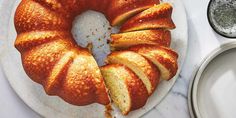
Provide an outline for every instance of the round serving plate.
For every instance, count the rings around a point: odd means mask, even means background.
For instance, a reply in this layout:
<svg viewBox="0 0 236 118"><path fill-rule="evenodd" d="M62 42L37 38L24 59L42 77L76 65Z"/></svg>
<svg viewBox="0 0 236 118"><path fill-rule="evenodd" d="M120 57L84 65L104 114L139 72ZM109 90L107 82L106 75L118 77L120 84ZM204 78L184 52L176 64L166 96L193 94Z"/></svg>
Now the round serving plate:
<svg viewBox="0 0 236 118"><path fill-rule="evenodd" d="M12 87L23 101L31 108L36 112L40 114L41 116L49 118L53 117L60 118L86 118L84 117L93 118L100 118L104 117L105 107L98 104L94 104L86 106L74 106L67 103L60 99L59 97L46 95L41 85L39 85L31 81L25 73L22 66L19 52L14 48L14 42L16 38L16 32L14 26L14 16L15 10L20 1L21 0L16 0L12 6L7 9L12 10L12 13L4 16L10 17L9 26L3 28L8 30L8 34L7 39L3 40L5 44L5 49L4 47L3 53L1 57L1 64L9 82ZM179 68L177 75L173 79L169 81L162 81L155 92L149 99L146 105L142 108L138 110L132 112L127 116L123 116L116 108L111 114L117 118L135 118L140 117L152 109L162 101L165 97L174 84L179 75L181 69L186 55L188 44L187 22L185 10L184 6L180 0L165 0L165 2L170 2L173 6L173 20L175 23L177 28L175 30L171 31L172 35L172 41L171 48L178 52L179 56L178 62Z"/></svg>
<svg viewBox="0 0 236 118"><path fill-rule="evenodd" d="M236 41L231 41L224 44L219 47L212 52L207 57L202 63L200 67L190 85L189 98L189 105L192 117L201 118L236 118L236 112L234 111L236 108L236 104L235 100L236 94L236 62L235 64L236 58Z"/></svg>
<svg viewBox="0 0 236 118"><path fill-rule="evenodd" d="M195 80L197 74L199 70L199 66L200 68L202 64L205 60L204 58L203 60L200 64L195 67L190 78L189 86L188 91L188 105L190 116L191 118L195 118L196 116L196 114L193 107L192 92L193 94L193 87Z"/></svg>

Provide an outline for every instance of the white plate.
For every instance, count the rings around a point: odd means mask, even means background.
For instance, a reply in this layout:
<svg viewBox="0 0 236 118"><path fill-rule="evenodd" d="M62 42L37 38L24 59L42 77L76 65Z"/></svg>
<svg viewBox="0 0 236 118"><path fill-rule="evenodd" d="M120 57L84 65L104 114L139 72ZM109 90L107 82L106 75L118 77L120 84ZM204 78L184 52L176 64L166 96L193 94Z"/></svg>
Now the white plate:
<svg viewBox="0 0 236 118"><path fill-rule="evenodd" d="M197 66L192 73L193 73L191 77L190 76L191 80L189 84L188 93L188 105L190 116L191 118L195 118L196 117L195 112L193 108L192 95L193 86L196 75L196 73L197 73L199 68L198 67L200 66Z"/></svg>
<svg viewBox="0 0 236 118"><path fill-rule="evenodd" d="M192 94L192 103L193 111L195 114L197 118L235 118L236 116L236 111L235 113L236 105L235 99L236 97L236 62L235 64L236 58L236 42L231 42L222 45L211 53L210 54L201 65L193 83Z"/></svg>
<svg viewBox="0 0 236 118"><path fill-rule="evenodd" d="M12 11L12 15L5 15L6 17L10 17L11 19L8 27L4 28L8 30L8 35L7 40L3 40L6 46L6 48L2 51L4 52L1 58L3 69L12 87L24 102L35 111L41 115L45 117L69 118L82 117L94 118L98 118L104 117L104 108L102 105L94 104L83 107L75 106L68 104L59 98L57 97L47 96L41 86L31 81L27 76L22 68L20 56L17 50L13 46L15 38L16 38L16 34L13 22L13 18L16 6L19 4L19 0L13 5ZM168 81L162 81L158 88L154 93L149 99L146 105L141 109L131 112L127 117L131 118L136 118L142 116L150 110L155 106L159 104L164 97L168 94L168 92L172 87L177 79L186 55L188 41L187 30L187 22L185 10L183 5L180 0L167 0L173 4L174 9L173 10L173 19L177 27L176 29L172 31L172 42L171 47L178 52L179 56L179 61L178 59L179 66L179 70L176 76L172 80ZM112 114L118 118L123 117L119 112L116 111Z"/></svg>

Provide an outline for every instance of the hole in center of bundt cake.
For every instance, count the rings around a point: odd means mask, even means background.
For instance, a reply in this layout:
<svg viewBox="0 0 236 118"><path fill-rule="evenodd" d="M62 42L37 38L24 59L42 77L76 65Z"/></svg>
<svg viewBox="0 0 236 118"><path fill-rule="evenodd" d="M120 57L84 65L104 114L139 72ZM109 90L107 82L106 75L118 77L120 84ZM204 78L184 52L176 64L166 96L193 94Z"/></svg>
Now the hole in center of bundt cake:
<svg viewBox="0 0 236 118"><path fill-rule="evenodd" d="M110 52L110 47L108 43L109 42L111 33L116 33L118 32L118 28L110 26L109 22L103 14L98 12L93 11L89 10L91 11L87 11L76 17L73 23L72 32L74 38L78 45L79 45L82 47L87 48L85 47L91 48L92 53L97 62L99 66L101 66L105 64L104 61L107 56Z"/></svg>

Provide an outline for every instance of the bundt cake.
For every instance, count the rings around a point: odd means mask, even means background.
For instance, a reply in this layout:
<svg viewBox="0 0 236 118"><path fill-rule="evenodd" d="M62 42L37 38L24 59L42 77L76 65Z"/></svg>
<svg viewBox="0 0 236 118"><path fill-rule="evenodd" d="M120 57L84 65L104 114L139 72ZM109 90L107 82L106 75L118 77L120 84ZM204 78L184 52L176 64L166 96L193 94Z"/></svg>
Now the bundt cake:
<svg viewBox="0 0 236 118"><path fill-rule="evenodd" d="M121 64L126 66L129 68L142 80L146 87L148 91L149 95L150 95L153 93L159 82L159 76L160 78L159 70L150 62L142 56L139 54L132 51L116 51L118 52L114 52L109 55L108 55L107 59L107 63L112 64Z"/></svg>
<svg viewBox="0 0 236 118"><path fill-rule="evenodd" d="M130 111L135 110L144 106L148 98L148 93L146 88L142 81L137 77L135 73L125 66L123 65L113 64L102 67L101 70L102 74L105 80L105 83L110 92L110 94L111 98L116 105L117 106L119 107L124 115L127 115Z"/></svg>
<svg viewBox="0 0 236 118"><path fill-rule="evenodd" d="M130 47L134 45L143 44L148 44L159 45L163 46L168 47L170 46L171 38L171 36L170 31L161 29L156 29L158 30L145 30L122 33L114 34L111 35L111 39L110 46L114 49L120 49Z"/></svg>
<svg viewBox="0 0 236 118"><path fill-rule="evenodd" d="M172 50L171 49L160 46L152 45L136 45L138 46L131 47L130 50L134 51L142 55L146 58L148 59L156 65L159 69L161 73L161 78L167 80L171 79L176 73L178 69L177 61L178 55L177 53Z"/></svg>
<svg viewBox="0 0 236 118"><path fill-rule="evenodd" d="M166 3L161 3L163 4L155 5L155 6L148 9L131 18L121 26L120 32L125 32L138 30L151 29L161 29L159 28L166 29L173 29L175 28L175 24L173 22L171 18L172 11L172 7L170 4Z"/></svg>
<svg viewBox="0 0 236 118"><path fill-rule="evenodd" d="M155 90L160 80L160 76L167 80L171 79L176 73L177 69L177 54L173 51L169 49L171 36L167 29L173 29L175 26L171 19L172 7L168 4L164 4L158 5L160 0L22 0L15 12L15 26L17 33L17 38L15 42L15 47L21 54L22 64L27 75L34 81L42 85L48 95L55 95L60 97L70 104L82 106L94 103L98 103L106 105L112 100L121 109L122 113L126 115L131 111L140 108L145 105L148 98ZM123 49L111 53L107 58L108 65L99 68L95 60L88 50L81 47L76 43L71 33L72 23L75 17L86 10L95 10L103 13L108 19L111 25L114 26L121 24L130 18L121 28L122 33L116 34L112 34L112 40L110 45L116 49ZM111 100L109 97L108 92L111 94Z"/></svg>

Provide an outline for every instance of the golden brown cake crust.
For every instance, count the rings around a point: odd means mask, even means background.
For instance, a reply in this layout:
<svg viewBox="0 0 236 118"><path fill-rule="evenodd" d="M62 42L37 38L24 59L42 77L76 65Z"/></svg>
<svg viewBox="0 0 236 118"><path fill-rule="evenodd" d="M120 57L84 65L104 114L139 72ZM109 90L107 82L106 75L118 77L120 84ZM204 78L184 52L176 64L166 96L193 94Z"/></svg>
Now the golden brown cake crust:
<svg viewBox="0 0 236 118"><path fill-rule="evenodd" d="M144 106L145 105L149 95L148 94L147 90L143 83L131 70L126 67L125 68L129 74L130 74L132 79L128 79L127 78L126 83L128 87L128 91L133 91L129 93L131 94L130 95L132 100L131 103L132 101L131 111L134 110L138 109Z"/></svg>
<svg viewBox="0 0 236 118"><path fill-rule="evenodd" d="M75 17L81 13L89 9L98 11L104 13L109 20L112 26L116 25L130 17L142 11L151 7L155 4L159 4L159 0L22 0L16 10L14 22L17 33L17 38L14 45L21 54L22 64L28 76L34 81L40 84L42 84L45 90L48 95L56 95L60 97L70 104L82 106L94 103L99 103L105 105L109 104L110 102L106 88L99 68L95 60L87 49L83 49L76 44L71 33L72 23ZM130 92L131 99L135 99L132 103L131 111L141 107L145 104L148 97L146 89L142 84L143 84L133 72L127 68L125 68L134 79L127 79L126 83ZM139 67L144 68L144 73L147 75L151 82L153 92L159 82L159 70L149 61L147 59L140 55L145 62ZM170 31L153 30L148 33L152 35L146 38L154 42L167 47L170 45ZM169 17L171 13L169 9L168 14L162 15L160 16L167 17L160 20L159 21L165 24L169 25ZM164 33L162 38L166 40L166 42L158 41L156 40L161 37L161 33ZM146 19L149 20L154 17L147 15ZM177 55L170 51L171 55L177 58ZM119 55L117 51L110 55Z"/></svg>
<svg viewBox="0 0 236 118"><path fill-rule="evenodd" d="M71 50L72 44L68 42L63 42L66 40L56 40L45 44L43 44L23 53L22 60L24 68L30 78L34 80L34 81L43 85L46 92L50 95L58 95L62 97L66 101L71 104L78 105L87 105L92 103L97 102L101 104L109 104L109 99L107 95L107 91L104 84L103 79L101 75L98 67L95 61L91 55L86 51L80 50L79 52L75 50ZM65 62L60 64L60 61Z"/></svg>
<svg viewBox="0 0 236 118"><path fill-rule="evenodd" d="M93 57L86 51L75 51L76 54L73 61L65 74L65 78L61 84L61 90L57 92L59 92L59 96L60 96L66 101L73 104L78 105L87 105L95 102L98 101L98 103L107 105L108 103L109 105L109 100L107 96L107 90L105 89L105 85L103 81L103 77L101 75L98 67Z"/></svg>
<svg viewBox="0 0 236 118"><path fill-rule="evenodd" d="M135 12L133 13L131 13L131 16L127 16L130 17L132 16L132 14L141 12L142 11L149 8L155 4L159 4L159 0L111 0L111 1L107 10L107 15L108 19L110 22L112 26L119 24L123 21L120 17L124 14L128 13L129 12ZM127 19L126 17L125 19Z"/></svg>
<svg viewBox="0 0 236 118"><path fill-rule="evenodd" d="M133 17L126 22L121 26L120 32L125 32L138 30L149 29L161 29L159 28L168 29L173 29L175 28L175 24L173 22L171 18L172 12L172 6L168 3L161 3L163 4L156 5L148 9Z"/></svg>
<svg viewBox="0 0 236 118"><path fill-rule="evenodd" d="M143 72L148 78L151 84L151 90L149 94L151 95L154 91L159 83L160 74L159 71L155 65L142 56L137 53L136 53L132 51L116 51L107 56L107 62L109 63L113 63L117 64L117 62L113 62L114 59L123 60L127 62L127 63L131 63L135 65L140 68Z"/></svg>
<svg viewBox="0 0 236 118"><path fill-rule="evenodd" d="M72 17L73 12L69 12L68 8L67 10L68 6L70 6L72 4L76 4L76 2L75 1L67 0L68 1L66 5L65 2L66 1L60 0L32 0L38 3L42 6L45 7L45 8L57 13L59 13L57 14L62 16L62 17L67 19Z"/></svg>
<svg viewBox="0 0 236 118"><path fill-rule="evenodd" d="M111 2L111 0L88 0L87 2L87 6L89 6L88 9L90 9L101 12L105 14L106 14L108 8Z"/></svg>
<svg viewBox="0 0 236 118"><path fill-rule="evenodd" d="M32 31L37 31L42 30L40 31L49 30L70 30L71 28L71 24L68 23L71 22L67 20L59 15L58 14L58 13L51 11L50 10L43 7L38 3L35 2L31 0L23 0L18 7L15 14L15 27L18 34L23 32Z"/></svg>
<svg viewBox="0 0 236 118"><path fill-rule="evenodd" d="M178 54L174 51L168 48L162 47L163 46L149 45L136 45L138 46L130 47L132 48L128 49L136 52L146 57L152 57L165 66L171 73L171 74L167 80L170 80L176 73L178 69L178 64L177 60L178 58Z"/></svg>
<svg viewBox="0 0 236 118"><path fill-rule="evenodd" d="M146 30L130 32L125 33L113 34L111 36L111 41L110 46L115 49L125 48L136 45L143 44L150 44L159 45L167 47L169 47L171 42L171 35L170 31L161 29L157 29L159 30Z"/></svg>
<svg viewBox="0 0 236 118"><path fill-rule="evenodd" d="M21 52L28 50L39 45L60 39L67 39L71 41L72 42L74 41L69 39L72 39L72 37L70 33L59 31L32 31L30 32L22 33L18 35L17 34L17 38L15 42L15 47Z"/></svg>
<svg viewBox="0 0 236 118"><path fill-rule="evenodd" d="M106 88L103 81L99 68L96 62L92 56L88 51L81 48L76 44L70 32L72 22L71 17L64 17L60 14L66 13L65 11L73 10L77 4L72 5L71 1L60 0L60 3L67 3L64 8L59 7L57 1L53 0L46 1L42 0L23 0L18 7L16 11L15 18L15 26L18 34L15 43L15 47L20 51L22 58L22 63L26 73L32 80L38 83L43 85L45 90L47 94L52 95L57 95L61 97L66 101L71 104L78 105L87 105L93 103L98 103L106 105L110 103ZM79 67L84 64L84 68ZM80 62L76 60L85 60ZM74 14L67 14L72 16ZM78 65L73 64L77 62ZM81 90L78 90L80 86ZM73 73L75 73L73 77Z"/></svg>

